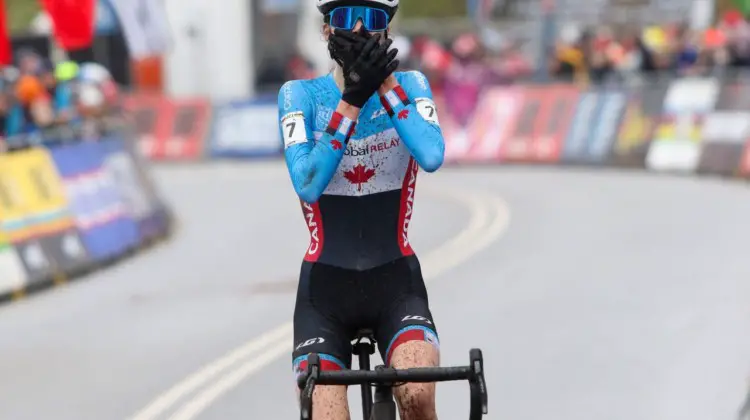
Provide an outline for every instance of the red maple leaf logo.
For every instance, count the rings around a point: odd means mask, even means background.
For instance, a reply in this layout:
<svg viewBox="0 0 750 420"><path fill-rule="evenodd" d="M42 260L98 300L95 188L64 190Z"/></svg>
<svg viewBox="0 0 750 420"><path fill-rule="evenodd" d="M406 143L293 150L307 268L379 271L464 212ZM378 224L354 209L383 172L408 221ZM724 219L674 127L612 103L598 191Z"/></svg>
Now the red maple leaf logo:
<svg viewBox="0 0 750 420"><path fill-rule="evenodd" d="M331 140L331 142L333 149L334 150L340 150L342 147L342 143L339 141L335 139Z"/></svg>
<svg viewBox="0 0 750 420"><path fill-rule="evenodd" d="M368 182L375 174L375 170L367 168L361 164L357 164L359 165L354 166L351 171L344 172L344 176L349 182L358 186L358 191L361 191L362 184Z"/></svg>
<svg viewBox="0 0 750 420"><path fill-rule="evenodd" d="M399 120L404 120L408 118L409 114L409 110L407 109L403 109L397 115Z"/></svg>

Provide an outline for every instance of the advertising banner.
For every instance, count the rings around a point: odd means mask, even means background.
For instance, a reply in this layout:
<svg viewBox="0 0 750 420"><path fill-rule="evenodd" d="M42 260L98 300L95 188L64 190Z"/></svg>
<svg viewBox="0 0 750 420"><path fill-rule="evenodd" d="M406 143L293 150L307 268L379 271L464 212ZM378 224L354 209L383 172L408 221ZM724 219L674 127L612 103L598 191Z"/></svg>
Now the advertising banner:
<svg viewBox="0 0 750 420"><path fill-rule="evenodd" d="M14 249L10 243L7 236L0 230L0 295L4 295L20 289L27 283L26 273L20 260ZM0 192L0 201L3 201L2 192Z"/></svg>
<svg viewBox="0 0 750 420"><path fill-rule="evenodd" d="M56 273L65 273L66 276L84 271L89 268L92 261L84 247L83 242L76 228L71 227L57 234L48 235L37 238L42 248L49 257L50 261L54 263L55 267Z"/></svg>
<svg viewBox="0 0 750 420"><path fill-rule="evenodd" d="M563 156L563 161L573 163L603 163L609 156L614 144L618 128L624 112L626 99L624 93L604 90L591 90L581 93L572 124L564 145Z"/></svg>
<svg viewBox="0 0 750 420"><path fill-rule="evenodd" d="M27 271L29 284L48 280L54 273L71 272L84 269L88 261L68 210L68 202L61 182L48 153L42 149L29 149L15 152L4 161L2 175L4 188L12 198L13 207L3 212L10 214L11 223L7 223L9 217L5 218L4 229L8 234Z"/></svg>
<svg viewBox="0 0 750 420"><path fill-rule="evenodd" d="M0 154L0 220L4 237L11 243L16 243L20 240L33 236L32 224L27 216L27 209L25 204L22 199L18 178L22 172L22 168L13 162L15 154Z"/></svg>
<svg viewBox="0 0 750 420"><path fill-rule="evenodd" d="M601 108L600 93L595 90L590 90L581 93L572 122L570 131L563 146L563 162L568 162L573 163L584 162L587 154L587 144L592 136L594 124Z"/></svg>
<svg viewBox="0 0 750 420"><path fill-rule="evenodd" d="M128 229L132 223L128 224L123 203L119 198L114 182L103 168L104 155L101 145L97 143L81 143L53 148L51 152L63 181L67 195L70 199L72 212L75 218L75 223L81 235L85 248L94 261L105 261L122 254L135 245L138 237L134 229Z"/></svg>
<svg viewBox="0 0 750 420"><path fill-rule="evenodd" d="M166 205L162 201L159 193L148 169L148 164L136 146L136 143L125 138L123 143L124 151L128 156L133 165L131 166L134 170L137 181L137 185L148 201L149 215L139 221L139 228L141 240L150 240L160 236L167 232L169 221Z"/></svg>
<svg viewBox="0 0 750 420"><path fill-rule="evenodd" d="M170 128L168 136L158 144L162 147L157 149L153 157L159 160L196 160L202 156L204 149L204 144L209 133L211 117L211 108L209 100L202 99L170 99L170 106L166 107L165 114L158 116L170 122Z"/></svg>
<svg viewBox="0 0 750 420"><path fill-rule="evenodd" d="M104 140L100 143L105 152L104 168L113 180L124 205L126 216L128 243L134 244L148 238L148 234L140 228L156 211L147 194L146 188L142 186L135 163L125 147L125 142L123 138L111 138Z"/></svg>
<svg viewBox="0 0 750 420"><path fill-rule="evenodd" d="M587 162L594 163L604 163L611 154L616 138L617 131L619 127L625 110L626 102L626 97L623 92L605 91L600 94L600 108L596 118L590 140L587 144L586 157Z"/></svg>
<svg viewBox="0 0 750 420"><path fill-rule="evenodd" d="M664 102L663 113L667 115L692 114L704 114L714 110L719 98L720 85L717 79L712 77L704 77L698 78L689 77L691 78L676 79L671 82L665 96Z"/></svg>
<svg viewBox="0 0 750 420"><path fill-rule="evenodd" d="M723 111L745 111L750 110L750 78L744 80L736 78L722 80L721 88L716 106L716 110Z"/></svg>
<svg viewBox="0 0 750 420"><path fill-rule="evenodd" d="M649 170L672 172L696 172L700 157L702 136L701 132L702 124L702 117L695 114L682 114L678 116L664 116L654 134L654 139L651 144L646 159L646 166Z"/></svg>
<svg viewBox="0 0 750 420"><path fill-rule="evenodd" d="M34 238L29 238L14 243L14 248L26 274L27 284L33 286L50 281L54 276L54 274L59 272L50 258L45 252L39 240Z"/></svg>
<svg viewBox="0 0 750 420"><path fill-rule="evenodd" d="M473 144L467 135L466 128L459 124L448 109L446 105L444 96L439 94L434 94L434 99L438 113L441 130L445 141L445 163L459 163L463 161L467 155L469 150Z"/></svg>
<svg viewBox="0 0 750 420"><path fill-rule="evenodd" d="M722 78L722 86L717 105L717 110L726 111L741 111L745 112L750 110L750 75L746 72L731 72ZM734 174L744 177L750 177L750 143L746 143L742 148L739 158L738 167L734 170ZM734 150L734 146L722 146L723 149L729 148ZM723 162L721 165L724 170L728 164ZM718 154L718 152L711 150L710 154ZM725 150L723 154L726 156L730 152ZM728 161L728 156L721 160Z"/></svg>
<svg viewBox="0 0 750 420"><path fill-rule="evenodd" d="M697 170L700 157L702 135L701 130L704 116L714 110L719 97L720 87L717 79L713 78L689 78L675 79L670 84L665 97L663 111L663 116L647 155L647 168L659 171L693 172Z"/></svg>
<svg viewBox="0 0 750 420"><path fill-rule="evenodd" d="M26 152L24 165L28 170L26 179L29 193L25 196L31 204L33 213L38 215L35 223L36 237L44 252L48 257L57 273L73 273L86 269L91 262L84 248L69 209L69 201L61 178L47 149L37 149ZM19 153L15 154L20 158L25 155Z"/></svg>
<svg viewBox="0 0 750 420"><path fill-rule="evenodd" d="M745 145L750 138L750 111L717 111L709 114L705 118L702 130L703 144L698 166L698 172L704 174L715 174L731 176L739 172L739 168Z"/></svg>
<svg viewBox="0 0 750 420"><path fill-rule="evenodd" d="M276 155L282 154L283 148L279 134L277 105L275 100L258 100L236 101L221 105L214 108L213 128L210 143L210 154L215 157L254 157Z"/></svg>
<svg viewBox="0 0 750 420"><path fill-rule="evenodd" d="M661 118L663 101L668 85L657 79L644 80L641 85L630 87L624 112L616 137L615 147L612 151L611 162L616 165L632 167L643 167L653 134Z"/></svg>
<svg viewBox="0 0 750 420"><path fill-rule="evenodd" d="M501 152L503 145L515 128L515 122L518 118L523 100L523 88L517 87L487 89L480 102L476 108L465 133L471 143L460 160L467 162L499 162L501 158Z"/></svg>
<svg viewBox="0 0 750 420"><path fill-rule="evenodd" d="M551 86L530 86L525 89L523 97L523 104L513 131L501 148L501 156L503 160L525 162L558 162L561 156L564 138L567 134L574 115L579 96L579 92L577 88L565 85L553 85Z"/></svg>
<svg viewBox="0 0 750 420"><path fill-rule="evenodd" d="M39 283L52 278L52 266L37 240L34 239L33 225L27 216L26 207L22 197L16 171L22 169L19 165L12 164L15 154L0 154L0 221L5 239L12 244L13 248L5 248L6 252L14 252L16 256L15 260L21 264L23 283ZM9 286L19 285L18 278L9 281ZM12 266L9 271L15 271Z"/></svg>
<svg viewBox="0 0 750 420"><path fill-rule="evenodd" d="M540 118L543 102L543 94L539 88L524 88L522 105L512 133L508 138L501 146L501 151L500 158L505 161L520 162L530 161L533 154L532 150L537 122Z"/></svg>
<svg viewBox="0 0 750 420"><path fill-rule="evenodd" d="M211 106L207 99L170 99L159 95L139 94L132 94L125 97L123 104L135 129L141 152L150 159L157 160L196 160L203 155L204 143L209 133L211 117Z"/></svg>
<svg viewBox="0 0 750 420"><path fill-rule="evenodd" d="M161 143L168 137L170 130L170 121L163 117L168 114L169 103L165 98L159 95L137 94L131 94L124 97L123 105L128 114L130 120L134 129L139 149L142 154L151 159L157 158L157 150L163 150Z"/></svg>
<svg viewBox="0 0 750 420"><path fill-rule="evenodd" d="M570 129L576 106L579 100L580 92L578 88L566 85L548 87L545 113L539 122L535 135L535 141L534 146L536 161L551 163L559 162L562 156L563 144Z"/></svg>
<svg viewBox="0 0 750 420"><path fill-rule="evenodd" d="M750 177L750 142L745 145L742 155L739 167L738 175L746 178Z"/></svg>

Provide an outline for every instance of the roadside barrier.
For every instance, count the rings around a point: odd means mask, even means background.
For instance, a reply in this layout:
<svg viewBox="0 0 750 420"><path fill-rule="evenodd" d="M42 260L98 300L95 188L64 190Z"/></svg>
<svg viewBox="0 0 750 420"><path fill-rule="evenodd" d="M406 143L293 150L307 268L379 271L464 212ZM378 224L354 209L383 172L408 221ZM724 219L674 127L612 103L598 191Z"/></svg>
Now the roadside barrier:
<svg viewBox="0 0 750 420"><path fill-rule="evenodd" d="M100 138L76 141L50 142L45 146L32 146L0 154L0 299L12 298L86 273L112 263L169 235L171 231L171 214L159 195L143 161L124 132L116 132Z"/></svg>
<svg viewBox="0 0 750 420"><path fill-rule="evenodd" d="M452 120L449 104L443 103L440 116L446 142L446 161L456 164L491 162L500 164L513 162L605 166L638 167L652 171L688 174L706 174L739 177L750 177L750 155L747 150L750 137L750 100L739 92L737 79L704 76L675 79L645 77L629 83L611 83L601 86L584 88L563 84L494 87L487 90L468 123L461 127Z"/></svg>
<svg viewBox="0 0 750 420"><path fill-rule="evenodd" d="M486 87L466 123L460 125L453 116L452 103L436 96L440 122L446 141L446 164L524 163L632 167L641 168L657 172L692 173L744 177L750 177L750 74L738 72L714 76L678 77L662 74L644 75L626 80L609 81L597 86L581 87L567 83L531 84ZM135 118L144 154L154 160L191 161L216 158L244 158L278 156L282 151L276 120L276 96L271 96L211 106L198 100L173 100L151 97L131 98L130 109ZM169 146L173 143L187 142L191 146Z"/></svg>

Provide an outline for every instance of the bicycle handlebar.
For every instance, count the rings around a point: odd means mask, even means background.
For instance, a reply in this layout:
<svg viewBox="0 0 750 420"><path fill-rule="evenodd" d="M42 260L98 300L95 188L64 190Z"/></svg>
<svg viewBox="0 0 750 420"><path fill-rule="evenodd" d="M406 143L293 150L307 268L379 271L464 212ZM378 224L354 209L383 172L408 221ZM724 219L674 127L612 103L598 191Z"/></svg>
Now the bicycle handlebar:
<svg viewBox="0 0 750 420"><path fill-rule="evenodd" d="M309 354L307 372L298 379L298 385L301 390L300 400L301 420L312 420L312 398L315 385L391 385L395 383L418 383L468 380L470 384L470 420L481 420L482 416L488 413L487 403L488 399L483 367L483 358L481 350L473 348L470 352L470 365L455 367L435 367L400 369L390 368L383 368L372 371L368 370L342 371L321 371L320 360L317 354Z"/></svg>
<svg viewBox="0 0 750 420"><path fill-rule="evenodd" d="M472 378L473 373L469 365L459 367L435 367L400 369L388 368L379 369L374 371L361 371L357 370L347 371L320 371L315 381L316 385L357 385L368 384L373 385L404 382L419 383L468 380ZM306 382L306 377L304 376L299 380L302 388Z"/></svg>

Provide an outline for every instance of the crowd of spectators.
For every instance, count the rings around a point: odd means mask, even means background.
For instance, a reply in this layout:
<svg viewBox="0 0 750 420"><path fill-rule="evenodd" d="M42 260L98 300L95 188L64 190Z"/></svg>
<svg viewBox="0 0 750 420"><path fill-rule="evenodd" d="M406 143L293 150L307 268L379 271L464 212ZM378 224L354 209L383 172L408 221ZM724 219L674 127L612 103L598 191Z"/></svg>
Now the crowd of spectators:
<svg viewBox="0 0 750 420"><path fill-rule="evenodd" d="M565 24L560 28L556 41L544 61L527 54L520 43L492 32L466 33L448 44L425 37L397 40L405 67L418 69L426 74L436 95L442 96L444 105L457 123L465 125L471 117L484 88L489 85L504 85L533 80L538 82L563 81L584 84L637 80L650 75L677 77L706 74L717 74L732 69L750 68L750 21L738 11L732 10L724 13L712 27L698 31L681 22L667 23L639 28L602 25L591 28L582 28ZM542 42L538 39L531 42Z"/></svg>
<svg viewBox="0 0 750 420"><path fill-rule="evenodd" d="M750 67L750 22L737 11L729 11L713 26L703 30L692 29L685 23L670 23L650 26L636 30L625 27L602 26L580 30L574 27L567 27L562 30L549 64L550 71L556 78L581 82L600 82L613 76L625 79L656 71L679 77L721 71L731 67Z"/></svg>
<svg viewBox="0 0 750 420"><path fill-rule="evenodd" d="M627 80L655 72L677 77L721 71L733 67L750 67L750 22L739 11L727 11L711 28L696 30L683 23L673 22L639 28L620 24L584 28L573 25L561 25L556 41L543 60L525 53L544 49L526 47L517 40L488 28L463 34L446 43L426 36L407 37L394 32L394 46L399 49L402 70L417 69L427 74L435 96L440 96L457 123L464 124L469 120L485 87L492 85L508 85L523 81L544 79L588 84L611 80ZM85 133L99 130L98 122L118 106L118 89L109 72L100 64L65 61L54 64L30 50L16 52L14 65L0 70L0 148L11 143L14 138L28 138L62 129ZM284 60L267 64L258 79L281 84L286 80L311 78L317 76L314 67L301 50ZM533 43L543 44L541 37L531 37Z"/></svg>
<svg viewBox="0 0 750 420"><path fill-rule="evenodd" d="M668 73L672 76L689 76L733 67L750 68L750 22L739 11L729 11L724 14L715 25L703 30L691 29L687 24L679 22L635 28L624 25L583 28L572 25L562 25L554 46L548 55L545 75L552 79L585 83L595 83L615 77L624 79L652 72ZM454 86L463 89L468 84L471 89L479 85L512 83L539 76L537 69L539 62L524 54L518 42L500 37L498 42L486 34L466 33L449 44L441 43L426 37L417 37L400 42L408 52L402 59L407 67L420 69L430 77L433 89L452 90Z"/></svg>
<svg viewBox="0 0 750 420"><path fill-rule="evenodd" d="M38 142L77 136L92 137L101 131L101 123L118 105L118 88L107 69L98 63L78 63L71 61L63 61L55 64L31 50L21 50L16 53L13 65L0 69L0 151L15 147L20 147Z"/></svg>
<svg viewBox="0 0 750 420"><path fill-rule="evenodd" d="M750 21L735 9L722 14L714 26L697 31L681 21L637 28L625 25L602 25L587 28L561 24L555 44L546 56L546 68L542 65L545 61L524 53L525 49L518 41L490 29L464 34L449 42L441 42L426 36L405 37L394 33L394 46L399 49L402 70L417 69L426 74L436 95L441 95L458 123L466 123L473 112L483 88L489 85L513 84L522 81L564 81L585 84L616 80L625 81L653 74L677 77L719 72L733 68L750 68ZM299 52L289 62L286 73L287 79L311 78L315 76L310 65ZM541 38L530 41L542 44Z"/></svg>

